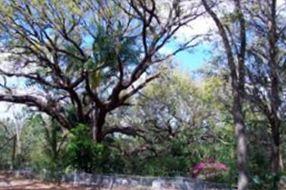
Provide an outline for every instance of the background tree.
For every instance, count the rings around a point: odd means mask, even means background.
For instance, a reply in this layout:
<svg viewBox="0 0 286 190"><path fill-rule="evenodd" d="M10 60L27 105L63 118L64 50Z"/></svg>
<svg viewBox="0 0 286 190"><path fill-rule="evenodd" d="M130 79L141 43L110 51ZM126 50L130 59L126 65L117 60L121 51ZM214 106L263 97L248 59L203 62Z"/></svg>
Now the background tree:
<svg viewBox="0 0 286 190"><path fill-rule="evenodd" d="M271 162L270 166L274 177L274 189L277 189L277 183L279 179L280 172L282 171L283 165L281 150L281 137L283 122L285 119L282 113L283 111L283 92L285 88L283 84L285 80L284 74L285 62L285 51L284 53L285 45L284 41L285 29L285 25L282 20L286 19L285 18L282 12L286 10L283 5L278 6L276 0L275 0L261 2L255 1L249 3L251 7L246 10L249 18L249 33L253 33L253 37L250 41L250 46L247 50L248 54L247 63L247 76L248 80L247 91L249 95L248 97L252 104L254 104L254 110L257 109L264 115L267 120L268 125L271 131L272 140L271 145L271 154L270 158Z"/></svg>
<svg viewBox="0 0 286 190"><path fill-rule="evenodd" d="M226 59L229 70L229 75L231 80L232 94L233 95L232 112L235 129L236 138L237 146L237 154L238 180L238 189L243 190L248 188L247 159L247 147L246 136L245 131L246 129L243 111L243 106L245 78L245 62L246 40L246 32L245 19L243 14L240 0L233 1L231 5L234 6L233 22L231 24L235 23L239 26L238 31L234 31L232 26L225 25L217 14L212 8L213 5L210 5L208 1L202 0L202 3L206 10L217 26L218 32L221 38L224 49Z"/></svg>
<svg viewBox="0 0 286 190"><path fill-rule="evenodd" d="M7 118L2 120L1 123L1 142L0 149L4 152L3 155L3 159L1 163L3 164L3 167L8 166L12 169L16 169L19 165L24 156L22 152L22 146L21 135L27 119L27 115L23 114L23 112L17 111L13 111L13 117ZM6 157L7 154L11 156Z"/></svg>
<svg viewBox="0 0 286 190"><path fill-rule="evenodd" d="M1 134L0 139L1 137L1 148L0 146L1 152L1 169L8 169L12 165L11 163L13 159L11 158L14 157L13 150L13 147L15 136L11 131L8 126L4 123L1 123L0 134ZM12 154L13 156L11 156Z"/></svg>
<svg viewBox="0 0 286 190"><path fill-rule="evenodd" d="M232 136L227 136L233 132L231 122L223 104L219 102L218 93L222 99L225 94L223 84L219 78L210 78L200 85L190 78L187 73L183 73L173 68L164 68L162 73L169 73L160 77L154 81L139 94L132 99L131 104L136 105L127 109L120 109L112 113L108 118L108 126L119 125L137 130L132 130L133 137L116 134L108 136L113 140L111 146L119 150L123 153L122 157L129 162L125 168L142 175L192 175L192 169L193 165L205 159L211 158L224 163L231 167L229 173L234 174L236 170L232 161L233 156L233 140ZM224 178L216 178L216 181L221 181L229 183L234 181L233 175L225 175ZM170 70L173 70L171 75Z"/></svg>
<svg viewBox="0 0 286 190"><path fill-rule="evenodd" d="M60 180L60 179L65 167L67 167L69 163L67 161L66 154L66 150L68 135L68 131L61 128L59 124L55 120L44 114L33 113L30 117L28 121L27 119L26 126L24 130L25 133L21 136L25 140L27 152L25 153L30 156L28 163L34 170L38 171L44 168L50 173L44 177L49 180ZM32 132L36 133L36 138L31 135ZM35 144L32 145L27 142L31 141ZM24 138L31 138L29 140Z"/></svg>

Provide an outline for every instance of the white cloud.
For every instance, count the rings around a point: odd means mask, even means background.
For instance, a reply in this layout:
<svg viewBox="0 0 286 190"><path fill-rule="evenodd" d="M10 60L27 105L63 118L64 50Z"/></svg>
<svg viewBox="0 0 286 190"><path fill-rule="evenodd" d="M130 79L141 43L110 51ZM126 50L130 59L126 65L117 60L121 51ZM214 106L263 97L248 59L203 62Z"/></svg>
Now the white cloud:
<svg viewBox="0 0 286 190"><path fill-rule="evenodd" d="M211 18L203 16L200 17L193 21L188 25L183 27L178 31L176 36L179 40L184 41L193 37L197 35L204 35L208 33L208 32L212 30L216 30L215 24Z"/></svg>
<svg viewBox="0 0 286 190"><path fill-rule="evenodd" d="M176 37L181 41L185 41L191 38L196 35L204 35L210 32L214 32L217 31L217 27L216 27L214 22L210 17L208 14L203 14L205 15L199 17L193 21L188 24L188 26L184 26L177 32ZM227 1L221 1L218 7L215 8L215 11L218 15L219 16L224 14L230 12L234 11L234 7L232 3L230 3ZM277 0L277 9L280 10L280 14L282 15L286 15L286 0ZM200 0L195 0L193 1L188 1L193 3L198 3L202 1ZM188 7L193 6L191 5L187 5Z"/></svg>
<svg viewBox="0 0 286 190"><path fill-rule="evenodd" d="M277 0L277 5L278 7L283 6L285 6L286 2L285 0Z"/></svg>

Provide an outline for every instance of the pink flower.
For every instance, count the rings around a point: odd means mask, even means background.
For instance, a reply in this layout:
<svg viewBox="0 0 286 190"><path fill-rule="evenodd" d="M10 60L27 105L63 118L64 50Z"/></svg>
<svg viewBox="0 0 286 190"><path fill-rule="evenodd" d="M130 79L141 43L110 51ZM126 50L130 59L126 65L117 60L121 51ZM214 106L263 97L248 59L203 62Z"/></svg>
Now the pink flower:
<svg viewBox="0 0 286 190"><path fill-rule="evenodd" d="M197 164L193 167L193 177L198 177L196 176L200 174L199 173L206 167L206 164L203 162L201 162Z"/></svg>
<svg viewBox="0 0 286 190"><path fill-rule="evenodd" d="M193 167L192 172L192 176L195 178L200 174L204 172L207 175L214 173L216 173L220 171L227 171L228 169L227 165L226 165L223 163L217 162L213 159L208 159L205 161L200 162Z"/></svg>
<svg viewBox="0 0 286 190"><path fill-rule="evenodd" d="M217 169L217 170L221 170L226 171L228 170L228 168L225 164L217 162L213 164L213 167Z"/></svg>

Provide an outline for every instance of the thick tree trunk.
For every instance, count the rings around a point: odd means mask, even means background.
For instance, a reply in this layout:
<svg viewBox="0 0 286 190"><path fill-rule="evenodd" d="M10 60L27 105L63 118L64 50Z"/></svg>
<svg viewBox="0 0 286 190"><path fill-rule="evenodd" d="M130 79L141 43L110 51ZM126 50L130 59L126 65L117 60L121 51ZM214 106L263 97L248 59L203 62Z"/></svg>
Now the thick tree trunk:
<svg viewBox="0 0 286 190"><path fill-rule="evenodd" d="M238 190L244 190L248 188L247 164L247 144L246 140L245 127L244 118L242 110L240 97L237 95L235 95L239 97L234 97L233 108L233 118L235 126L235 133L237 142L236 149L237 158L238 178Z"/></svg>
<svg viewBox="0 0 286 190"><path fill-rule="evenodd" d="M279 133L280 127L280 121L277 117L276 119L272 118L274 119L270 122L271 126L272 140L271 159L271 169L273 177L273 188L274 190L278 189L278 183L280 179L280 174L282 170L283 166L282 156L281 153L280 148L281 144L280 139L280 131Z"/></svg>
<svg viewBox="0 0 286 190"><path fill-rule="evenodd" d="M98 143L102 142L102 141L104 137L103 131L102 129L105 122L106 114L106 112L104 111L100 111L96 112L95 110L93 121L92 128L92 136L94 141Z"/></svg>
<svg viewBox="0 0 286 190"><path fill-rule="evenodd" d="M280 127L280 123L279 120L274 120L270 123L271 125L272 141L273 141L272 144L272 165L271 163L272 171L274 172L280 170L280 162L281 157L280 152L280 135L279 131Z"/></svg>
<svg viewBox="0 0 286 190"><path fill-rule="evenodd" d="M271 86L270 89L270 105L271 107L269 119L271 127L272 139L271 167L272 173L274 178L273 183L273 189L278 189L278 183L280 179L281 166L282 157L280 153L280 133L281 119L279 113L279 108L281 104L281 100L279 95L280 89L279 91L280 84L278 70L278 64L277 60L278 54L277 44L278 38L277 29L276 16L276 4L277 4L276 0L272 0L271 5L271 13L269 21L269 35L268 39L269 45L269 61Z"/></svg>
<svg viewBox="0 0 286 190"><path fill-rule="evenodd" d="M241 10L240 0L234 0L237 14L238 12L240 27L239 32L240 37L238 43L240 46L239 51L236 55L238 63L235 63L235 57L232 51L232 46L236 44L231 44L230 40L225 27L218 16L211 8L206 0L202 0L203 5L214 21L219 31L224 47L230 72L231 83L233 95L232 112L233 119L235 127L235 132L237 143L237 156L238 180L238 190L246 190L248 187L247 164L247 145L246 141L244 117L243 113L242 104L244 96L245 70L244 60L245 60L246 41L245 22L243 14Z"/></svg>

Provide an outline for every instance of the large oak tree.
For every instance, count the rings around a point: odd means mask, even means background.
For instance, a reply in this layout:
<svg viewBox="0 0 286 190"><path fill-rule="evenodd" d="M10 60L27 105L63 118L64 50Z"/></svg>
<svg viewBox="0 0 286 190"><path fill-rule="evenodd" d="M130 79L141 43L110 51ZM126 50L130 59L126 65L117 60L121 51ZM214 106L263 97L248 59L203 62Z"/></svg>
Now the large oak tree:
<svg viewBox="0 0 286 190"><path fill-rule="evenodd" d="M193 1L187 10L183 1L179 0L164 1L150 0L63 0L59 1L53 0L35 0L31 1L25 0L1 0L0 19L1 50L6 60L2 60L0 73L5 79L0 92L0 101L24 104L46 113L55 119L66 129L73 129L79 122L89 126L93 139L100 143L108 133L119 132L124 133L125 129L119 126L111 129L104 129L106 115L120 106L128 106L128 99L139 91L148 83L159 75L152 70L152 65L160 63L176 53L194 45L192 38L167 55L158 54L160 50L173 38L179 29L198 17L201 13ZM20 86L13 88L8 81L12 79L21 80ZM18 90L25 85L27 86L26 90Z"/></svg>

